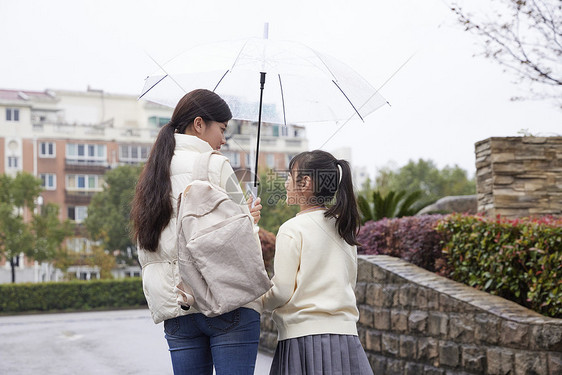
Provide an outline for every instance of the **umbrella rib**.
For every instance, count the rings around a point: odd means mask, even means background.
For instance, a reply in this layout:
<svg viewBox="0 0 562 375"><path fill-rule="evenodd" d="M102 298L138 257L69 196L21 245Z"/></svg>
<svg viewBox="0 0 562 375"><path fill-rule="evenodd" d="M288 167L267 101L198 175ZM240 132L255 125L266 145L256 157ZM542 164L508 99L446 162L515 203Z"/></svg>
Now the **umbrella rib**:
<svg viewBox="0 0 562 375"><path fill-rule="evenodd" d="M153 61L154 63L158 65L158 66L166 75L161 79L154 85L148 90L139 97L139 99L143 96L149 91L157 84L165 78L169 76L172 81L185 93L187 93L187 91L171 76L168 73L155 59L150 56L149 56Z"/></svg>
<svg viewBox="0 0 562 375"><path fill-rule="evenodd" d="M224 78L230 71L231 70L227 70L223 75L216 85L213 90L214 93L215 91L218 87Z"/></svg>
<svg viewBox="0 0 562 375"><path fill-rule="evenodd" d="M159 80L154 84L146 91L143 94L139 96L137 100L139 100L153 88L164 79L168 76L167 74Z"/></svg>
<svg viewBox="0 0 562 375"><path fill-rule="evenodd" d="M287 126L285 109L285 105L283 88L280 74L278 74L279 81L280 87L281 97L283 110L284 124L286 126Z"/></svg>
<svg viewBox="0 0 562 375"><path fill-rule="evenodd" d="M387 84L405 65L413 58L414 54L408 58L382 85L375 92L361 107L362 107L370 100L376 95L378 94L379 90ZM342 124L320 147L321 148L325 146L346 124L350 121L353 116L352 114L349 119ZM387 100L386 103L390 105L390 104Z"/></svg>
<svg viewBox="0 0 562 375"><path fill-rule="evenodd" d="M240 49L240 50L237 55L232 65L230 70L233 70L235 65L236 65L237 61L239 60L240 56L246 47L248 41L247 39L244 43L244 44Z"/></svg>
<svg viewBox="0 0 562 375"><path fill-rule="evenodd" d="M414 53L384 82L361 106L360 109L368 103L374 96L378 94L381 89L402 69L414 56L416 54ZM390 106L392 105L385 98L385 102Z"/></svg>
<svg viewBox="0 0 562 375"><path fill-rule="evenodd" d="M318 59L327 70L334 79L335 80L337 80L337 78L329 67L324 60L317 51L311 48L309 48L311 51Z"/></svg>
<svg viewBox="0 0 562 375"><path fill-rule="evenodd" d="M337 83L335 80L332 80L332 81L337 87L348 101L355 111L362 121L364 122L364 120L363 118L354 105L351 101L346 94Z"/></svg>

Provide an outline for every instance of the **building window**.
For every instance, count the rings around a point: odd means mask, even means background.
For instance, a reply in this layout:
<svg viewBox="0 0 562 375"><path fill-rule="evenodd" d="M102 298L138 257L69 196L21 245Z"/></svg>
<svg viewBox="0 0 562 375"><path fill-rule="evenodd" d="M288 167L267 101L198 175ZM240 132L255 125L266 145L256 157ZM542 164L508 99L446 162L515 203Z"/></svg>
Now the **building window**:
<svg viewBox="0 0 562 375"><path fill-rule="evenodd" d="M82 237L73 237L66 239L66 247L70 250L79 253L91 254L92 252L92 241L86 238ZM75 212L76 212L75 207L69 207L68 210L69 216L68 214L69 219L71 210L74 216ZM83 205L78 207L84 207ZM95 244L97 242L93 242Z"/></svg>
<svg viewBox="0 0 562 375"><path fill-rule="evenodd" d="M84 221L84 220L87 216L87 206L69 206L68 209L68 219L75 221L76 223L80 223Z"/></svg>
<svg viewBox="0 0 562 375"><path fill-rule="evenodd" d="M269 168L274 168L275 166L275 155L271 153L266 155L266 163Z"/></svg>
<svg viewBox="0 0 562 375"><path fill-rule="evenodd" d="M70 174L66 176L66 189L69 191L74 191L95 192L103 190L103 176L95 175Z"/></svg>
<svg viewBox="0 0 562 375"><path fill-rule="evenodd" d="M126 271L125 276L126 277L139 277L141 276L140 271Z"/></svg>
<svg viewBox="0 0 562 375"><path fill-rule="evenodd" d="M56 156L56 150L55 143L53 142L40 142L39 152L39 156L43 158L52 158Z"/></svg>
<svg viewBox="0 0 562 375"><path fill-rule="evenodd" d="M66 146L66 159L67 163L72 164L79 164L104 165L107 163L106 150L106 144L84 144L68 143Z"/></svg>
<svg viewBox="0 0 562 375"><path fill-rule="evenodd" d="M151 116L153 117L149 117L148 122L152 127L160 128L167 124L169 122L171 118L169 117L165 117Z"/></svg>
<svg viewBox="0 0 562 375"><path fill-rule="evenodd" d="M8 159L8 168L13 169L17 169L18 167L19 161L19 157L15 156L9 156Z"/></svg>
<svg viewBox="0 0 562 375"><path fill-rule="evenodd" d="M19 122L19 109L13 108L6 108L6 121L10 121Z"/></svg>
<svg viewBox="0 0 562 375"><path fill-rule="evenodd" d="M290 154L285 154L285 167L288 169L290 162L294 155Z"/></svg>
<svg viewBox="0 0 562 375"><path fill-rule="evenodd" d="M254 157L250 154L252 153L245 153L245 166L247 169L251 169L254 165L255 164Z"/></svg>
<svg viewBox="0 0 562 375"><path fill-rule="evenodd" d="M47 190L56 190L56 175L51 173L47 173L43 174L40 174L40 178L42 181L42 187L46 189Z"/></svg>
<svg viewBox="0 0 562 375"><path fill-rule="evenodd" d="M146 161L150 152L150 146L136 145L119 145L119 161L127 163L140 163Z"/></svg>
<svg viewBox="0 0 562 375"><path fill-rule="evenodd" d="M229 159L230 163L233 168L239 168L240 166L240 156L239 152L225 151L221 153Z"/></svg>

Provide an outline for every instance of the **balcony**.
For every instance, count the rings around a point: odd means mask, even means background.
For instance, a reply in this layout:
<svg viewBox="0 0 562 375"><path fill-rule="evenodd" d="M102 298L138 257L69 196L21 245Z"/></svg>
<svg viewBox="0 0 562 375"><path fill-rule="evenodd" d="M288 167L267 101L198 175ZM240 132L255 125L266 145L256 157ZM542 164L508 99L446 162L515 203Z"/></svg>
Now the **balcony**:
<svg viewBox="0 0 562 375"><path fill-rule="evenodd" d="M246 135L242 135L236 134L231 137L228 141L229 145L231 143L239 146L240 147L249 146L251 142L251 136Z"/></svg>
<svg viewBox="0 0 562 375"><path fill-rule="evenodd" d="M91 199L95 192L91 191L83 192L85 191L79 191L65 190L65 202L67 205L82 206L86 206L90 204Z"/></svg>
<svg viewBox="0 0 562 375"><path fill-rule="evenodd" d="M40 133L44 132L44 124L40 123L35 123L32 125L34 133Z"/></svg>
<svg viewBox="0 0 562 375"><path fill-rule="evenodd" d="M298 148L302 147L305 142L303 142L303 139L295 138L286 138L285 141L285 146L288 148Z"/></svg>
<svg viewBox="0 0 562 375"><path fill-rule="evenodd" d="M70 159L65 159L65 172L72 173L77 173L92 174L103 175L110 167L107 161L82 160Z"/></svg>
<svg viewBox="0 0 562 375"><path fill-rule="evenodd" d="M296 137L284 137L262 136L260 140L260 150L271 152L285 152L296 153L306 151L308 147L308 142L306 138ZM243 151L248 152L255 148L255 137L244 135L239 135L237 134L228 140L226 149L233 151Z"/></svg>
<svg viewBox="0 0 562 375"><path fill-rule="evenodd" d="M153 143L160 129L159 128L145 127L140 128L134 127L125 128L119 124L114 124L112 119L100 124L70 124L59 121L47 121L38 121L32 122L32 131L45 137L60 138L61 136L68 139L94 140L105 139L117 140L119 142L131 142L131 140L138 142Z"/></svg>

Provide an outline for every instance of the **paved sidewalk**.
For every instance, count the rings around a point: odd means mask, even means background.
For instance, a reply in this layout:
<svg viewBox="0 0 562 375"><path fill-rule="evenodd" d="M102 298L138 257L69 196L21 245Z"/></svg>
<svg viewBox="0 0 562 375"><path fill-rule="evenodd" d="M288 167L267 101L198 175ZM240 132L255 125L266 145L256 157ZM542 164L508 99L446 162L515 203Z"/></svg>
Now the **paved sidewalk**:
<svg viewBox="0 0 562 375"><path fill-rule="evenodd" d="M134 375L172 375L172 370L162 325L154 325L147 309L113 311L5 316L0 316L0 374L21 375L45 374L60 375L90 374L117 375L129 374ZM269 354L259 353L255 374L259 375L268 374L272 358Z"/></svg>

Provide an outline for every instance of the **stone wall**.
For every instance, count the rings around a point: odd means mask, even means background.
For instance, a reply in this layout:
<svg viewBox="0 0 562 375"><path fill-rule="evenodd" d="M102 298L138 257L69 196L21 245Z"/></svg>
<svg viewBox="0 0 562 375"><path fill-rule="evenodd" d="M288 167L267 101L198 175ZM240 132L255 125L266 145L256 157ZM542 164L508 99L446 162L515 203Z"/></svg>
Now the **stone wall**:
<svg viewBox="0 0 562 375"><path fill-rule="evenodd" d="M476 374L499 375L562 375L562 319L547 318L511 302L442 277L396 258L380 255L376 256L360 256L358 267L357 300L360 316L358 327L360 337L374 371L375 375L461 375ZM262 314L262 330L260 344L262 350L274 351L276 343L275 326L268 313Z"/></svg>
<svg viewBox="0 0 562 375"><path fill-rule="evenodd" d="M484 212L489 216L501 215L509 218L546 215L562 215L562 137L536 137L528 136L520 137L490 138L476 143L475 147L477 175L478 212Z"/></svg>

